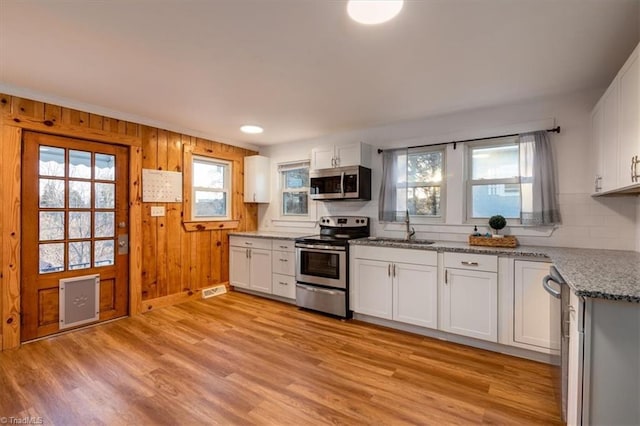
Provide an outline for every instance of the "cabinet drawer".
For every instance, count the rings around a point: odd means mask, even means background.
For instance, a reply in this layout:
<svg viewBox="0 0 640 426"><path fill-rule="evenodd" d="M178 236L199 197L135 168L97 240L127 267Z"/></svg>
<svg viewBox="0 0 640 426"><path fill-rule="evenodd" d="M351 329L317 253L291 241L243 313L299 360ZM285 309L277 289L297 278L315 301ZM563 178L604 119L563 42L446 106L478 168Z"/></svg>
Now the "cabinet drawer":
<svg viewBox="0 0 640 426"><path fill-rule="evenodd" d="M234 246L250 248L264 249L271 250L272 245L270 239L258 238L254 238L235 236L230 236L230 246Z"/></svg>
<svg viewBox="0 0 640 426"><path fill-rule="evenodd" d="M272 249L275 251L281 251L294 252L295 246L295 241L291 240L272 240Z"/></svg>
<svg viewBox="0 0 640 426"><path fill-rule="evenodd" d="M278 274L274 273L272 276L272 294L291 299L295 299L296 295L296 284L295 277L286 275Z"/></svg>
<svg viewBox="0 0 640 426"><path fill-rule="evenodd" d="M273 251L272 254L272 272L287 275L295 275L295 255L293 252Z"/></svg>
<svg viewBox="0 0 640 426"><path fill-rule="evenodd" d="M428 250L381 247L361 245L356 245L350 248L354 258L377 260L388 262L408 263L426 265L437 266L437 252Z"/></svg>
<svg viewBox="0 0 640 426"><path fill-rule="evenodd" d="M497 256L489 255L484 255L464 253L458 253L444 252L444 264L445 268L452 268L463 269L478 270L492 272L497 272L497 266L498 260Z"/></svg>

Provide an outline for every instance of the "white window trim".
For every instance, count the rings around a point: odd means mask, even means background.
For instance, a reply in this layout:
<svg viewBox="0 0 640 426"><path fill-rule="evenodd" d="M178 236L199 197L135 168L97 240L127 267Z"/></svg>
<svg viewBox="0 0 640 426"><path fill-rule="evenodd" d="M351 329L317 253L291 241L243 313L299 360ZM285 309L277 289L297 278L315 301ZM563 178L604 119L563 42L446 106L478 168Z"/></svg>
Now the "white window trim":
<svg viewBox="0 0 640 426"><path fill-rule="evenodd" d="M273 219L274 222L307 222L316 224L317 211L316 202L309 197L309 187L307 186L295 191L285 191L284 187L283 174L281 172L306 167L311 171L310 160L303 160L281 162L276 165L276 171L278 178L278 204L277 208L278 210L277 219ZM301 214L297 215L291 214L284 215L284 192L306 192L307 196L307 214Z"/></svg>
<svg viewBox="0 0 640 426"><path fill-rule="evenodd" d="M232 219L232 201L231 197L232 191L232 184L231 179L233 171L233 162L213 157L194 155L192 157L192 170L195 169L194 165L196 162L212 164L225 166L225 171L223 179L223 189L215 189L196 186L194 182L192 182L191 198L191 221L226 221ZM226 194L226 211L224 216L196 216L196 191L215 193L221 192ZM195 182L195 176L191 179Z"/></svg>
<svg viewBox="0 0 640 426"><path fill-rule="evenodd" d="M503 137L505 138L487 140L487 141L470 142L465 144L465 183L464 187L465 191L465 223L472 224L479 224L486 225L489 218L472 217L472 210L473 206L472 199L472 189L473 185L515 184L521 184L522 181L519 175L511 178L471 180L473 163L472 154L473 148L485 148L498 147L510 145L518 146L518 136ZM509 226L521 225L520 218L506 218Z"/></svg>

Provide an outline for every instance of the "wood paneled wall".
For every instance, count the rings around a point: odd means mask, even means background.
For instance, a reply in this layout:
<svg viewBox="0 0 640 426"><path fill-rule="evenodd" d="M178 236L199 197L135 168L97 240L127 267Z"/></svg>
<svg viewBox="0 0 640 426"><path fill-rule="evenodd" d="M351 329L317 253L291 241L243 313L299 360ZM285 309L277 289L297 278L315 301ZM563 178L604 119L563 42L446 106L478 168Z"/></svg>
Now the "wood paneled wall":
<svg viewBox="0 0 640 426"><path fill-rule="evenodd" d="M254 155L254 151L154 128L142 127L143 153L143 168L179 172L183 172L183 153L185 146L196 146L205 150L214 157L218 153L225 158L234 158L239 160L233 170L233 217L240 221L237 229L186 231L182 223L184 211L182 203L143 203L142 221L143 227L143 253L142 288L143 310L147 310L166 302L172 303L177 295L184 295L214 284L227 283L229 279L228 262L229 251L228 236L229 231L257 230L257 205L243 203L243 156ZM165 206L165 217L151 217L152 206Z"/></svg>
<svg viewBox="0 0 640 426"><path fill-rule="evenodd" d="M181 203L141 203L141 168L182 172L184 146L204 147L213 157L217 153L239 159L257 152L221 143L36 101L0 94L0 192L2 204L0 208L0 320L0 350L19 346L20 338L20 172L21 134L23 129L96 141L130 146L130 181L129 185L130 223L130 315L197 296L203 287L228 282L228 232L233 231L257 230L257 205L243 203L243 162L233 170L233 201L234 218L240 221L237 229L186 231L182 224L183 209ZM151 206L165 206L165 217L151 217Z"/></svg>

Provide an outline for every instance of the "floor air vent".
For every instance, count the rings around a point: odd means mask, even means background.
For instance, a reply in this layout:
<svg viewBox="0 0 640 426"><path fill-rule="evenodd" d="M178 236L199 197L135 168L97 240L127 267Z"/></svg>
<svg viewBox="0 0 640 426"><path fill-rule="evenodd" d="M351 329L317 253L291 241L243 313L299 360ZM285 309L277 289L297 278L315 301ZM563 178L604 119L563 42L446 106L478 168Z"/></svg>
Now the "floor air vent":
<svg viewBox="0 0 640 426"><path fill-rule="evenodd" d="M222 285L212 287L203 289L202 292L202 299L206 299L226 293L226 286Z"/></svg>
<svg viewBox="0 0 640 426"><path fill-rule="evenodd" d="M69 278L59 280L59 329L64 329L88 323L99 321L100 275L98 274Z"/></svg>

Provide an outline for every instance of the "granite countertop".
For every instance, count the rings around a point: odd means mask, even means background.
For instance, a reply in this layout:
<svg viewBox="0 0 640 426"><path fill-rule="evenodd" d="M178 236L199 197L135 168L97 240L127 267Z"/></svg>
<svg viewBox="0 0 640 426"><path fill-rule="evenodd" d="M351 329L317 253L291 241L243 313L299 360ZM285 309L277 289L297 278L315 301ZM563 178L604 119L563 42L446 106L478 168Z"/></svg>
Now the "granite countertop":
<svg viewBox="0 0 640 426"><path fill-rule="evenodd" d="M234 236L239 236L257 238L274 239L291 240L312 234L313 234L313 229L305 233L292 233L288 232L268 231L261 231L256 231L230 232L229 235Z"/></svg>
<svg viewBox="0 0 640 426"><path fill-rule="evenodd" d="M569 285L578 296L635 302L640 304L640 253L631 251L607 250L549 247L520 246L516 248L503 248L476 246L470 246L466 243L438 241L431 245L407 242L394 242L363 238L350 241L350 244L386 247L406 248L444 252L455 252L485 254L514 257L537 258L551 261Z"/></svg>

